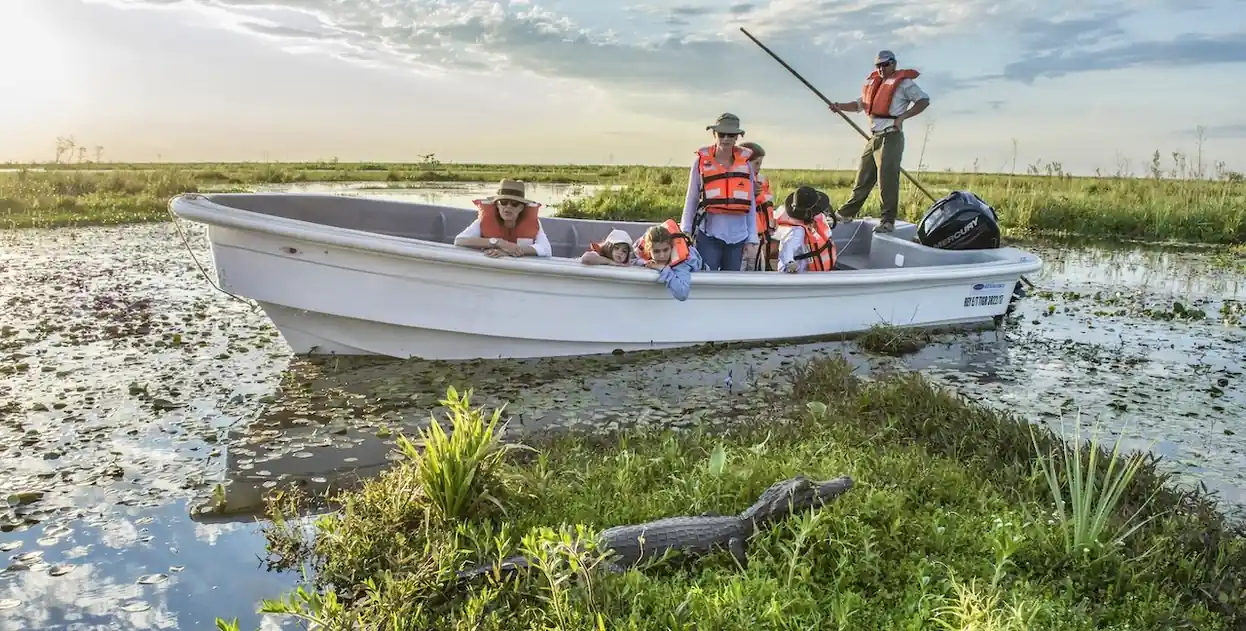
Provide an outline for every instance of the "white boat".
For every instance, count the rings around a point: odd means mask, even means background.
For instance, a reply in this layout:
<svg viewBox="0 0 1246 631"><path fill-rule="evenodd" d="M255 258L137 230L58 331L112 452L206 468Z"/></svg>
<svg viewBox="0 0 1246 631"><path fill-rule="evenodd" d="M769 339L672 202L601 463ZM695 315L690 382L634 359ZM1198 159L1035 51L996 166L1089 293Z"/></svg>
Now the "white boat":
<svg viewBox="0 0 1246 631"><path fill-rule="evenodd" d="M938 327L996 322L1007 311L1018 278L1042 268L1039 256L1010 247L981 250L941 250L915 243L916 225L900 221L892 234L875 234L871 218L838 225L833 232L840 270L826 273L694 272L690 297L682 302L673 299L652 269L581 265L577 258L593 243L619 227L636 239L652 224L541 217L555 257L489 258L480 251L452 246L453 238L476 217L476 210L417 203L322 194L270 193L193 194L175 196L169 206L177 216L207 225L218 283L223 290L256 300L296 354L373 355L444 360L548 357L683 347L713 342L796 340L859 332L879 323L907 327Z"/></svg>

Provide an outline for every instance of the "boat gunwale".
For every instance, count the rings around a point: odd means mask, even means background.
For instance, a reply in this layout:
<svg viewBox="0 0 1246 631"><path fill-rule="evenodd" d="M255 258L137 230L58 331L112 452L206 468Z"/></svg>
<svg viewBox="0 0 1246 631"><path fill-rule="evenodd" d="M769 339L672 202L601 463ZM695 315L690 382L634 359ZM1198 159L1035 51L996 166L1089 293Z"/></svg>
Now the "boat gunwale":
<svg viewBox="0 0 1246 631"><path fill-rule="evenodd" d="M183 193L170 198L169 208L176 216L199 223L361 251L433 262L540 275L582 277L651 284L654 271L646 268L585 265L576 258L511 257L495 258L483 256L479 251L462 248L450 244L337 226L246 210L214 201L209 193ZM1042 259L1031 252L1009 247L1014 251L1028 256L1032 260L1002 259L993 262L875 269L838 270L829 274L792 274L721 271L693 274L693 284L699 286L758 287L889 285L918 281L941 281L972 280L1001 275L1021 275L1038 271L1042 266ZM250 196L337 197L320 193L276 193L260 192ZM467 209L431 204L420 204L426 207L462 211ZM615 222L633 224L642 222Z"/></svg>

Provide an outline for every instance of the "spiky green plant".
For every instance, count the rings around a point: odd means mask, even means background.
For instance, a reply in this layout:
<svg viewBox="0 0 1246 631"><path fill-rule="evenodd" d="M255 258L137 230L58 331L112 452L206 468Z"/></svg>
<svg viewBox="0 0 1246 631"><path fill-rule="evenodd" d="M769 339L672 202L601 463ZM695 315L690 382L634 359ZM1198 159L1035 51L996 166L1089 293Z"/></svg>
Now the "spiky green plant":
<svg viewBox="0 0 1246 631"><path fill-rule="evenodd" d="M498 471L507 452L523 445L503 443L500 438L506 424L499 427L504 406L495 409L487 422L483 407L473 409L470 404L472 390L468 389L461 394L451 385L441 404L448 408L449 434L435 417L430 417L430 426L419 431L420 447L401 434L397 439L397 445L404 455L415 463L416 475L424 495L437 515L445 519L461 519L469 516L486 503L506 512L498 494L501 487Z"/></svg>
<svg viewBox="0 0 1246 631"><path fill-rule="evenodd" d="M1124 518L1113 532L1108 531L1120 511L1120 505L1132 481L1144 463L1144 456L1139 452L1127 457L1120 454L1121 438L1117 439L1110 454L1103 478L1099 479L1102 454L1097 430L1083 448L1079 412L1076 433L1067 452L1059 458L1054 447L1044 454L1031 427L1030 436L1035 448L1037 466L1041 468L1054 502L1054 518L1063 537L1065 551L1071 555L1079 551L1084 555L1096 554L1103 547L1119 544L1156 516L1138 519L1153 498L1154 493L1135 511ZM1064 489L1067 485L1069 498L1066 502ZM1058 458L1062 466L1055 464Z"/></svg>

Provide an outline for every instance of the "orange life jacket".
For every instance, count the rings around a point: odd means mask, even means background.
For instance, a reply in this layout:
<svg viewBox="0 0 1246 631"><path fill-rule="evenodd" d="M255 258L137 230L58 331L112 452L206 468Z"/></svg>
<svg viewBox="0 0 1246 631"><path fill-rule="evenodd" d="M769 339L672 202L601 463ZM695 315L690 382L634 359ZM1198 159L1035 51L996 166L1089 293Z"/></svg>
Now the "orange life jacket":
<svg viewBox="0 0 1246 631"><path fill-rule="evenodd" d="M539 213L540 204L530 204L521 211L513 228L507 228L502 222L495 203L479 200L473 200L473 204L477 206L482 238L497 238L515 243L520 239L531 239L535 240L540 230Z"/></svg>
<svg viewBox="0 0 1246 631"><path fill-rule="evenodd" d="M911 69L898 69L888 78L884 79L876 68L867 78L863 87L862 98L865 112L873 118L894 119L895 117L890 114L890 107L896 90L903 79L916 79L920 73Z"/></svg>
<svg viewBox="0 0 1246 631"><path fill-rule="evenodd" d="M793 219L784 212L778 212L776 220L778 225L791 226L801 226L804 230L804 240L805 252L794 256L795 260L808 260L807 271L825 272L834 270L837 253L832 237L832 230L823 213L817 213L809 224Z"/></svg>
<svg viewBox="0 0 1246 631"><path fill-rule="evenodd" d="M746 214L754 199L749 162L752 153L749 149L738 147L733 148L733 163L725 168L715 158L716 146L706 146L697 151L698 163L702 184L700 208L710 213L719 214Z"/></svg>
<svg viewBox="0 0 1246 631"><path fill-rule="evenodd" d="M679 224L672 219L668 219L662 224L672 236L672 253L668 266L673 267L687 260L690 256L689 239L681 230ZM637 257L647 263L651 261L647 246L643 236L636 241L634 248Z"/></svg>
<svg viewBox="0 0 1246 631"><path fill-rule="evenodd" d="M757 180L759 191L756 200L757 207L756 214L756 231L760 239L760 245L754 262L756 270L775 271L770 261L778 257L779 242L772 237L776 227L773 197L769 179L758 173Z"/></svg>
<svg viewBox="0 0 1246 631"><path fill-rule="evenodd" d="M775 226L773 209L774 205L769 180L764 175L757 174L758 190L756 198L757 211L756 216L756 227L758 235L764 237L773 233Z"/></svg>

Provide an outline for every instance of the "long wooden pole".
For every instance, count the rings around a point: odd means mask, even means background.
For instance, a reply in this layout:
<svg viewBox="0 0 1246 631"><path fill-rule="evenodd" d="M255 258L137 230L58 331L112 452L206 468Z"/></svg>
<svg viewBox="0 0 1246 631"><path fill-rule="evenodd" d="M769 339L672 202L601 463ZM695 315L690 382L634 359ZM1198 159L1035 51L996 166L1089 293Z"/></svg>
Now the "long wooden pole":
<svg viewBox="0 0 1246 631"><path fill-rule="evenodd" d="M741 26L740 30L750 39L779 63L829 106L831 110L838 114L847 122L864 138L868 140L870 136L843 112L835 107L834 103L830 100L772 51ZM901 167L901 173L933 202L938 200L910 174Z"/></svg>

